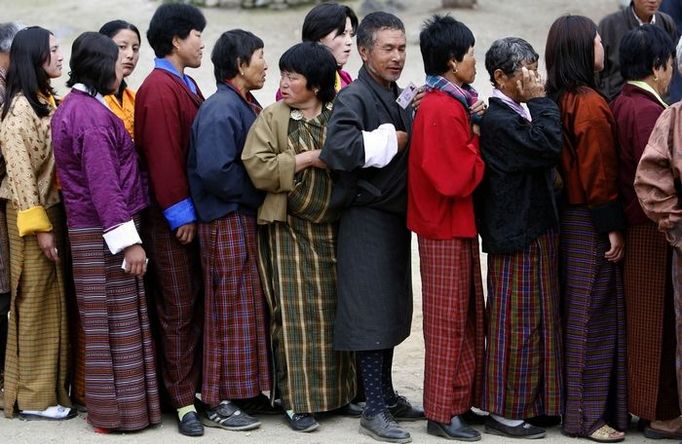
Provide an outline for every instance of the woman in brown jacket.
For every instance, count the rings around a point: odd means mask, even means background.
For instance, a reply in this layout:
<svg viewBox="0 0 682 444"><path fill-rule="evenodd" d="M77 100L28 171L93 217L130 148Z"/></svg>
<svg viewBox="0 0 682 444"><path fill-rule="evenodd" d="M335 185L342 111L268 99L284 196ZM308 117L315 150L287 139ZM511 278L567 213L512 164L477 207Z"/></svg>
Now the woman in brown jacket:
<svg viewBox="0 0 682 444"><path fill-rule="evenodd" d="M603 442L623 441L628 419L625 398L625 318L621 271L618 263L623 257L623 236L624 220L617 187L617 161L615 143L615 123L607 102L595 89L594 73L603 69L604 52L596 26L590 19L580 16L563 16L556 20L550 29L546 46L547 86L548 94L556 100L560 108L564 137L560 167L565 186L565 200L560 217L563 284L566 397L563 426L565 433Z"/></svg>

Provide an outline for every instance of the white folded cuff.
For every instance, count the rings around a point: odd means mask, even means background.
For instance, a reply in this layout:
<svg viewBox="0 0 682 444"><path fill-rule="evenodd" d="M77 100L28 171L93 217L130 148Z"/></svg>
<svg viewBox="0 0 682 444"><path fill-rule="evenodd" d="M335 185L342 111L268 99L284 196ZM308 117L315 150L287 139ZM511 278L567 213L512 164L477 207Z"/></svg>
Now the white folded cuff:
<svg viewBox="0 0 682 444"><path fill-rule="evenodd" d="M111 253L115 255L131 245L143 243L133 221L123 223L103 234L104 239Z"/></svg>
<svg viewBox="0 0 682 444"><path fill-rule="evenodd" d="M381 168L389 164L398 151L397 137L395 127L389 123L380 125L377 129L370 131L362 131L364 145L365 161L363 168L376 167Z"/></svg>

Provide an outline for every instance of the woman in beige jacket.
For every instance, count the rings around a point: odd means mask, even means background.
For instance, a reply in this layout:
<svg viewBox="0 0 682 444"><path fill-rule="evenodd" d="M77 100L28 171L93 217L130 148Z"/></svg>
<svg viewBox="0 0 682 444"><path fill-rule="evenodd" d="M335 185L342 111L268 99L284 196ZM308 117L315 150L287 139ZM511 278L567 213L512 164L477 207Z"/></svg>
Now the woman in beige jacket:
<svg viewBox="0 0 682 444"><path fill-rule="evenodd" d="M63 58L56 38L47 30L36 26L19 31L14 40L10 52L10 64L7 76L7 93L0 126L0 145L7 164L7 173L0 187L0 198L7 200L7 216L10 245L11 292L10 313L5 372L5 416L12 417L16 407L24 419L40 419L59 420L74 417L76 412L71 409L66 387L68 367L68 337L64 287L60 256L63 252L61 245L65 220L58 191L50 130L50 119L56 105L49 79L61 76Z"/></svg>

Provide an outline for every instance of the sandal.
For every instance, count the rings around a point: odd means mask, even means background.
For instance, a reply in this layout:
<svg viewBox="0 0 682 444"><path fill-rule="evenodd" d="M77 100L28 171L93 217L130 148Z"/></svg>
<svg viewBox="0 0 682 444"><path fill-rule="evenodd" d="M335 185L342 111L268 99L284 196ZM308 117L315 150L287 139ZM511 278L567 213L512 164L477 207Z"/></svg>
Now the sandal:
<svg viewBox="0 0 682 444"><path fill-rule="evenodd" d="M601 443L612 443L624 441L625 433L615 430L610 426L606 424L601 427L590 434L587 438L593 441Z"/></svg>

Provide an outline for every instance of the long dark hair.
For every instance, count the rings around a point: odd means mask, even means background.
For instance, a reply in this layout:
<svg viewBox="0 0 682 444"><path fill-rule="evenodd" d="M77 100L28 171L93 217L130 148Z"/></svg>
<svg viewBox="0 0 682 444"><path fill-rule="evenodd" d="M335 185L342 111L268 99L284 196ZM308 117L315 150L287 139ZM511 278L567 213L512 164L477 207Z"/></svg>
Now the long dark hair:
<svg viewBox="0 0 682 444"><path fill-rule="evenodd" d="M548 34L545 53L545 61L548 74L546 89L549 96L557 101L564 92L573 92L582 86L596 89L595 76L595 65L594 40L597 33L597 26L592 20L584 16L572 15L558 17L552 25Z"/></svg>
<svg viewBox="0 0 682 444"><path fill-rule="evenodd" d="M6 78L6 97L2 112L2 120L7 115L14 97L20 92L26 97L35 113L40 117L45 117L49 115L50 109L48 105L43 103L39 100L39 93L46 96L53 95L54 91L50 85L50 79L43 66L51 58L49 39L52 32L37 26L33 26L19 31L14 38L10 51L10 63Z"/></svg>

